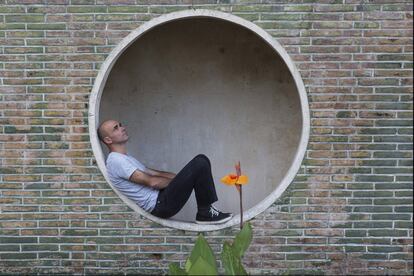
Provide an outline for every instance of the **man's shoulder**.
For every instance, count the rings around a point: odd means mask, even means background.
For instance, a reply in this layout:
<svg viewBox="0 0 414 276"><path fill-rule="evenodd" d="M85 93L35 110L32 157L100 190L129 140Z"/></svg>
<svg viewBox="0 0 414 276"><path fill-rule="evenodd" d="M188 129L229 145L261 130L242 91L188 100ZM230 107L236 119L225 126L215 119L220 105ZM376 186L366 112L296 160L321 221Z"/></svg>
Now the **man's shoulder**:
<svg viewBox="0 0 414 276"><path fill-rule="evenodd" d="M137 160L128 154L124 154L116 152L111 152L107 158L106 166L109 176L112 180L115 185L126 185L127 182L130 181L131 175L137 170L144 172L147 171L146 167ZM134 184L129 182L130 185Z"/></svg>
<svg viewBox="0 0 414 276"><path fill-rule="evenodd" d="M124 162L128 160L128 159L125 155L115 152L110 152L107 157L107 158L106 162L107 166L115 163Z"/></svg>
<svg viewBox="0 0 414 276"><path fill-rule="evenodd" d="M121 166L133 166L141 170L145 170L145 165L142 164L142 163L132 156L128 154L124 154L116 152L111 152L108 156L106 162L106 166L109 167L116 167L114 168Z"/></svg>
<svg viewBox="0 0 414 276"><path fill-rule="evenodd" d="M136 170L136 165L125 155L121 153L113 152L112 152L107 156L106 167L109 174L109 175L115 179L121 178L125 179L129 179L130 175Z"/></svg>
<svg viewBox="0 0 414 276"><path fill-rule="evenodd" d="M133 157L127 154L124 154L116 152L110 152L107 158L106 162L107 166L111 164L126 163L134 163L138 162L139 164L139 161Z"/></svg>

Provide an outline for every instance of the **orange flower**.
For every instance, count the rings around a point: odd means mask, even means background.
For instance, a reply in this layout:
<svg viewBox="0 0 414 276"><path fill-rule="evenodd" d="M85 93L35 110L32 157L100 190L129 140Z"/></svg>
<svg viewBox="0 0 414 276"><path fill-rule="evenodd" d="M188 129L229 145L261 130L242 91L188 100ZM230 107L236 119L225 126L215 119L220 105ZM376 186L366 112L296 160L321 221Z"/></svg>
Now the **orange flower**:
<svg viewBox="0 0 414 276"><path fill-rule="evenodd" d="M233 185L237 184L240 185L244 185L248 183L248 178L246 175L242 175L238 176L235 174L229 174L221 178L221 183L222 182L227 185Z"/></svg>
<svg viewBox="0 0 414 276"><path fill-rule="evenodd" d="M242 229L243 225L243 216L242 195L242 185L244 185L248 183L248 177L245 175L241 175L241 170L240 161L235 165L236 173L237 174L229 174L225 176L220 181L227 185L235 186L235 187L239 193L240 201L240 229Z"/></svg>

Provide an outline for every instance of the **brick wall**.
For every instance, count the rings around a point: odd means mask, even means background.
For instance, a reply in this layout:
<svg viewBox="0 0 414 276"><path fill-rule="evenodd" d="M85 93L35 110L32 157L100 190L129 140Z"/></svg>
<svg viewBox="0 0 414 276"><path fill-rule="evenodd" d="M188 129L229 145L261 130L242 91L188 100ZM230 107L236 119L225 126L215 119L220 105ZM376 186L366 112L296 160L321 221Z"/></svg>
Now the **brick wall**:
<svg viewBox="0 0 414 276"><path fill-rule="evenodd" d="M253 221L255 238L244 260L250 274L309 273L346 274L412 274L413 217L412 203L412 32L412 0L344 0L216 1L74 0L0 0L0 273L163 273L170 261L183 261L190 250L197 233L164 228L134 213L115 194L104 180L94 161L87 128L88 97L101 64L119 41L144 22L161 14L191 8L213 9L233 13L261 26L282 44L295 62L305 82L311 109L311 135L305 159L297 176L283 197ZM223 240L230 239L238 228L205 233L215 251L219 251Z"/></svg>

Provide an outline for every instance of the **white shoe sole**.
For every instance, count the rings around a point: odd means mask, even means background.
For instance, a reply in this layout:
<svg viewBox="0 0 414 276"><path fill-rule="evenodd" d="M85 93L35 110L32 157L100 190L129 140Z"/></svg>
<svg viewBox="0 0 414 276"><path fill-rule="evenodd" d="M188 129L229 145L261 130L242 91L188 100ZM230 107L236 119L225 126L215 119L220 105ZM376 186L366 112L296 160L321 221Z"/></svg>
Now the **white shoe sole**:
<svg viewBox="0 0 414 276"><path fill-rule="evenodd" d="M218 221L197 221L196 219L195 223L198 224L206 225L213 224L221 224L226 222L230 220L233 216L234 215L230 215L230 216Z"/></svg>

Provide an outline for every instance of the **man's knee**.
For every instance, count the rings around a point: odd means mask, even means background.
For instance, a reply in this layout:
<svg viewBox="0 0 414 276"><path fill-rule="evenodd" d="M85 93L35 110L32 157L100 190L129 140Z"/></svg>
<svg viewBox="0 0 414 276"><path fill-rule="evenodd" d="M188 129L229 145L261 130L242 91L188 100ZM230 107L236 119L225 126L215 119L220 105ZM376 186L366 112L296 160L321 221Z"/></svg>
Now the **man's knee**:
<svg viewBox="0 0 414 276"><path fill-rule="evenodd" d="M209 161L208 157L206 155L202 154L198 154L195 158L204 159L208 161Z"/></svg>
<svg viewBox="0 0 414 276"><path fill-rule="evenodd" d="M202 154L198 154L195 158L194 156L194 161L203 166L208 165L206 166L210 166L210 161L206 155Z"/></svg>

